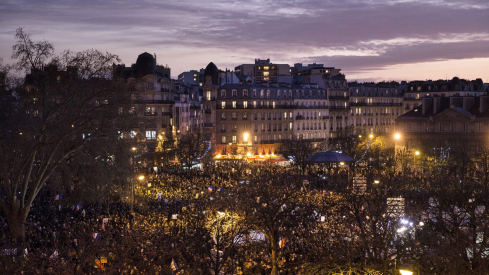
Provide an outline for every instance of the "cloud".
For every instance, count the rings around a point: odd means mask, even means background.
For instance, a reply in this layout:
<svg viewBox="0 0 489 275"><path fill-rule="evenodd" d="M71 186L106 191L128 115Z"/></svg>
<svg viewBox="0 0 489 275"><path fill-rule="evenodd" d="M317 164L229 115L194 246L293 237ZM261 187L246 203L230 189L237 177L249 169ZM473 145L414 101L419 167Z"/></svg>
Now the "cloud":
<svg viewBox="0 0 489 275"><path fill-rule="evenodd" d="M132 64L141 51L156 52L159 62L170 66L175 77L180 71L204 67L211 59L219 66L233 66L245 62L252 62L255 57L261 58L270 57L273 62L285 62L291 64L298 62L319 62L340 67L349 72L370 71L392 65L452 59L456 60L487 57L489 38L489 3L485 0L254 0L247 1L229 0L168 0L164 1L148 0L136 1L126 0L86 1L64 0L5 0L0 3L0 57L9 60L15 29L20 25L36 39L51 40L59 51L67 48L78 50L89 48L97 48L110 51L120 55L124 63Z"/></svg>

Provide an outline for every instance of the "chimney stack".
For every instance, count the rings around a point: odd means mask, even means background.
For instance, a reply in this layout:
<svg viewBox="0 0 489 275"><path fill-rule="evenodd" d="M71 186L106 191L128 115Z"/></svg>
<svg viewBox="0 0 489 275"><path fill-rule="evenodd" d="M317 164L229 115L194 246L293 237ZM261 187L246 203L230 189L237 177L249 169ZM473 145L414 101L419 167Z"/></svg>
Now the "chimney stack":
<svg viewBox="0 0 489 275"><path fill-rule="evenodd" d="M433 100L433 115L438 113L439 111L440 113L441 107L441 97L434 97Z"/></svg>
<svg viewBox="0 0 489 275"><path fill-rule="evenodd" d="M480 101L479 108L479 112L481 113L485 113L488 109L489 100L489 96L488 95L484 95L479 97Z"/></svg>
<svg viewBox="0 0 489 275"><path fill-rule="evenodd" d="M429 110L432 106L433 100L433 98L429 97L424 97L422 100L422 113L423 115L427 115Z"/></svg>
<svg viewBox="0 0 489 275"><path fill-rule="evenodd" d="M463 109L469 111L473 106L475 101L474 97L468 96L464 97L463 98Z"/></svg>

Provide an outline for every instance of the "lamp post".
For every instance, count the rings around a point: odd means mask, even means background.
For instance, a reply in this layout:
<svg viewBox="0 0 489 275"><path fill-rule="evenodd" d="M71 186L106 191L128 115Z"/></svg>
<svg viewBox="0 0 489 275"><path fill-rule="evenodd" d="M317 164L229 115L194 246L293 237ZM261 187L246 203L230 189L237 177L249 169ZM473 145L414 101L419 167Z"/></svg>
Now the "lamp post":
<svg viewBox="0 0 489 275"><path fill-rule="evenodd" d="M394 170L395 168L394 172L396 172L397 164L397 142L401 140L402 136L401 133L397 132L395 132L393 136L394 142L394 159L395 163Z"/></svg>

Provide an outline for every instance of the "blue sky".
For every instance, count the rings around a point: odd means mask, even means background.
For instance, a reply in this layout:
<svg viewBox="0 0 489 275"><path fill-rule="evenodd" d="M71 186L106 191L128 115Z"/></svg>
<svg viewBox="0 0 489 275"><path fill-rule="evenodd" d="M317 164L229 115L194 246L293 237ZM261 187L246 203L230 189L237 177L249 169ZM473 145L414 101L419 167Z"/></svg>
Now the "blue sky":
<svg viewBox="0 0 489 275"><path fill-rule="evenodd" d="M79 50L94 48L118 54L126 66L134 63L138 54L145 51L156 54L158 63L170 65L173 77L182 71L203 68L211 60L221 69L232 68L242 63L251 63L256 58L269 58L276 63L321 63L342 68L349 80L398 80L451 78L455 75L466 78L480 77L489 83L489 0L258 0L242 1L226 0L210 1L166 0L162 1L150 0L137 1L129 0L81 1L1 0L0 5L0 56L5 64L10 62L11 47L14 42L15 29L21 25L35 40L52 40L58 53L65 49Z"/></svg>

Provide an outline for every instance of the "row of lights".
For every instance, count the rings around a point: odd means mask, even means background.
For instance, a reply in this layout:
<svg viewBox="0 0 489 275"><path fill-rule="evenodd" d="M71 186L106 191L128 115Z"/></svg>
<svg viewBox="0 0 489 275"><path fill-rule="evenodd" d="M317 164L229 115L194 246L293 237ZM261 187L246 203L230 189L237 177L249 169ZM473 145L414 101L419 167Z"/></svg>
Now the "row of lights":
<svg viewBox="0 0 489 275"><path fill-rule="evenodd" d="M393 139L396 141L398 141L402 139L402 137L401 133L397 132L396 131L393 135ZM417 149L414 153L415 156L418 156L422 153L418 150ZM372 133L368 135L369 139L373 139L374 138L374 134ZM357 136L360 138L362 138L362 135Z"/></svg>

